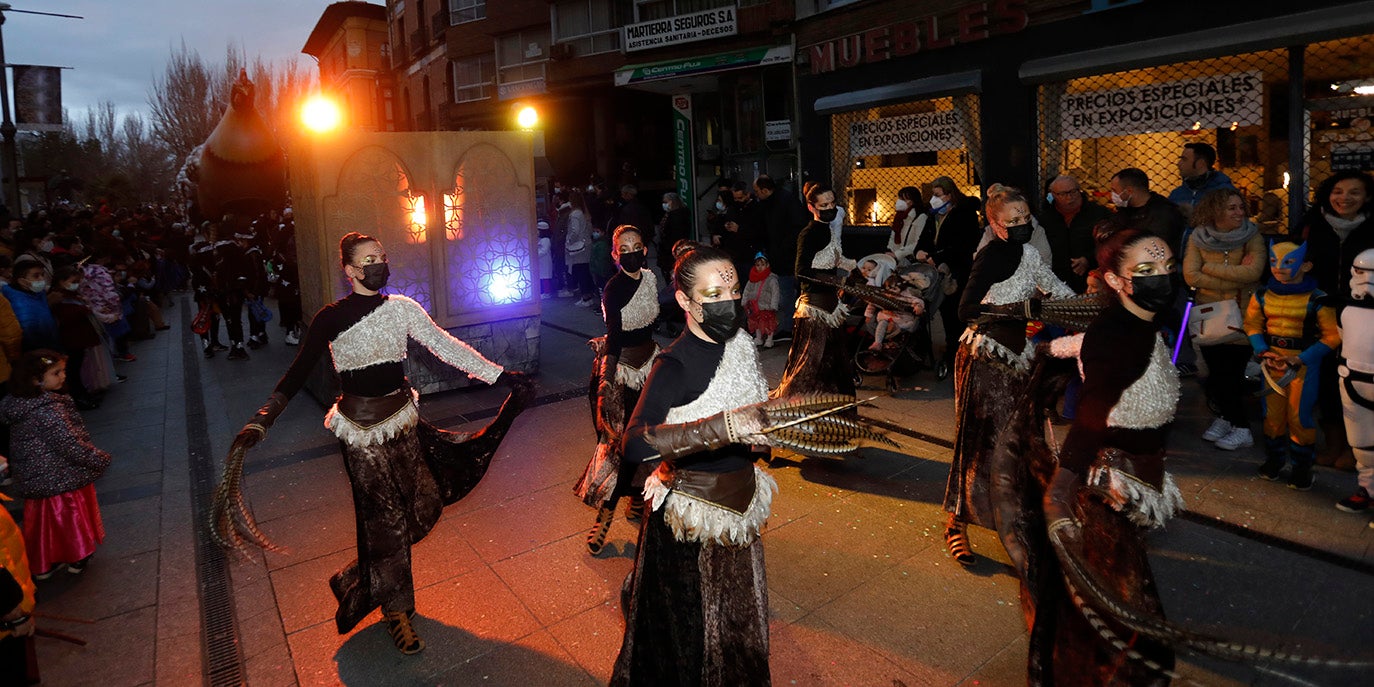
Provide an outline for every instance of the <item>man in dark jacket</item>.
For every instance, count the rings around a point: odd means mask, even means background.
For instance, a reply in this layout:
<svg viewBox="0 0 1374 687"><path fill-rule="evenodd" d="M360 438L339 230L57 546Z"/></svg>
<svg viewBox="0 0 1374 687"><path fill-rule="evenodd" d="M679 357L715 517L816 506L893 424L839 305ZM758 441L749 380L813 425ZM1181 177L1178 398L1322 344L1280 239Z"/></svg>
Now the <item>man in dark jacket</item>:
<svg viewBox="0 0 1374 687"><path fill-rule="evenodd" d="M1169 194L1168 200L1177 205L1186 216L1190 217L1193 209L1201 198L1212 190L1234 188L1232 181L1222 172L1213 169L1217 156L1215 149L1210 144L1199 142L1186 143L1177 162L1182 183Z"/></svg>
<svg viewBox="0 0 1374 687"><path fill-rule="evenodd" d="M1086 290L1086 274L1095 267L1093 227L1099 222L1110 217L1111 213L1108 209L1085 198L1077 179L1068 175L1062 175L1051 181L1048 202L1037 219L1045 231L1052 253L1052 270L1058 277L1077 292L1082 293Z"/></svg>
<svg viewBox="0 0 1374 687"><path fill-rule="evenodd" d="M1186 224L1185 218L1180 210L1166 198L1149 190L1149 179L1145 172L1136 168L1125 168L1110 179L1112 201L1126 226L1143 230L1161 238L1179 255L1183 254L1181 242Z"/></svg>
<svg viewBox="0 0 1374 687"><path fill-rule="evenodd" d="M778 324L786 330L774 334L785 338L790 335L790 324L793 319L796 299L798 295L797 279L794 273L798 238L800 230L811 220L804 207L794 195L784 189L779 189L773 179L767 175L761 175L754 181L754 186L764 248L769 259L771 272L779 278Z"/></svg>

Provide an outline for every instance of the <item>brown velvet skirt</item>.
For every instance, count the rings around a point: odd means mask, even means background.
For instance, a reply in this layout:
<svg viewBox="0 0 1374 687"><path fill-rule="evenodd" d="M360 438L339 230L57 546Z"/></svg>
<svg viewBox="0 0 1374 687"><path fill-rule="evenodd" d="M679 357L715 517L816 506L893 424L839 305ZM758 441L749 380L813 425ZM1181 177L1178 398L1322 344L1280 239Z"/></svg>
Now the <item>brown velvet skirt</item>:
<svg viewBox="0 0 1374 687"><path fill-rule="evenodd" d="M676 541L661 509L652 512L643 525L635 568L627 579L621 602L626 615L625 635L610 684L614 687L740 687L770 685L767 588L761 539L744 548Z"/></svg>
<svg viewBox="0 0 1374 687"><path fill-rule="evenodd" d="M795 317L793 327L793 337L784 371L779 386L770 394L774 399L790 395L819 392L851 395L855 393L852 358L846 346L843 327L838 326L832 327L815 318L805 317Z"/></svg>

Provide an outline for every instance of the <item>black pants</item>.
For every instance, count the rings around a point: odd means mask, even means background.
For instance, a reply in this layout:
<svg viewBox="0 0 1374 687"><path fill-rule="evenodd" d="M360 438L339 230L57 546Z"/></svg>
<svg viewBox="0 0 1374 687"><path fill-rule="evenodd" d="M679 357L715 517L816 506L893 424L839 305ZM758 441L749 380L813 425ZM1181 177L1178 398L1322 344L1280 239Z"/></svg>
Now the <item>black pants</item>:
<svg viewBox="0 0 1374 687"><path fill-rule="evenodd" d="M280 326L289 332L302 322L303 318L301 296L299 290L293 289L279 289L277 293L278 304L280 312Z"/></svg>
<svg viewBox="0 0 1374 687"><path fill-rule="evenodd" d="M1248 428L1248 421L1243 401L1245 393L1244 375L1246 366L1252 355L1252 348L1247 344L1227 344L1200 345L1203 358L1208 368L1208 375L1205 385L1206 396L1215 406L1220 417L1238 428Z"/></svg>
<svg viewBox="0 0 1374 687"><path fill-rule="evenodd" d="M244 339L243 332L244 306L246 302L246 296L243 292L232 291L223 295L219 302L220 311L223 316L231 345L243 343ZM265 335L265 324L250 316L248 317L250 334L254 336Z"/></svg>
<svg viewBox="0 0 1374 687"><path fill-rule="evenodd" d="M591 298L595 298L597 292L591 276L590 268L588 263L570 265L573 286L580 296Z"/></svg>
<svg viewBox="0 0 1374 687"><path fill-rule="evenodd" d="M90 393L84 384L82 369L86 353L86 348L78 348L66 350L68 358L67 363L68 372L66 382L69 393L75 399L90 399Z"/></svg>
<svg viewBox="0 0 1374 687"><path fill-rule="evenodd" d="M944 331L946 347L942 357L944 362L952 369L959 344L959 339L965 329L965 325L958 315L959 302L962 295L962 288L955 293L947 295L941 303L939 311Z"/></svg>

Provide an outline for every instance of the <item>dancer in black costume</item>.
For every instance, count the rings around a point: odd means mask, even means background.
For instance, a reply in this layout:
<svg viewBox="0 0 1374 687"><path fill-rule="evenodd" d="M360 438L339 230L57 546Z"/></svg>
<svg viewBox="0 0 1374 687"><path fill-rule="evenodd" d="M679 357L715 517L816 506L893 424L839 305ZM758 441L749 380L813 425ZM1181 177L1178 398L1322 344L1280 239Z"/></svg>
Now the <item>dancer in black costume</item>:
<svg viewBox="0 0 1374 687"><path fill-rule="evenodd" d="M242 498L236 493L242 465L242 451L256 444L305 382L315 363L329 351L343 391L324 423L339 438L355 506L358 558L328 581L340 605L335 616L338 633L346 633L379 605L395 645L405 654L417 653L425 646L410 622L415 610L410 547L426 535L440 517L443 506L464 496L479 482L507 429L532 396L532 383L519 372L506 371L436 325L420 305L406 296L380 294L390 270L381 243L369 236L353 232L341 238L340 253L343 270L353 286L351 294L321 309L311 322L296 357L269 398L234 441L239 458L226 463L226 479L216 497L217 534L221 539L238 540L223 504ZM409 339L414 339L441 360L489 384L503 379L514 387L510 398L489 426L472 435L446 432L423 423L418 414L418 394L407 385L403 367ZM248 513L242 512L254 539L263 542Z"/></svg>
<svg viewBox="0 0 1374 687"><path fill-rule="evenodd" d="M633 485L634 465L622 471L621 450L627 413L635 408L641 389L659 349L652 336L659 312L657 281L653 271L645 269L646 250L639 230L631 225L622 225L614 231L612 257L621 269L607 281L602 296L602 308L608 334L590 342L597 354L594 360L591 386L593 418L599 440L594 453L574 491L587 505L598 508L597 519L587 535L588 551L594 555L600 553L613 520L616 503L622 495L632 494L626 517L635 523L640 520L643 502Z"/></svg>
<svg viewBox="0 0 1374 687"><path fill-rule="evenodd" d="M767 590L759 529L768 516L777 484L753 463L747 444L765 443L759 405L769 393L751 337L740 329L745 319L738 276L727 253L700 246L679 259L675 270L676 300L687 314L687 330L658 356L625 433L625 462L662 461L644 489L652 507L642 530L636 565L626 584L626 631L610 685L667 687L693 685L745 686L769 684Z"/></svg>

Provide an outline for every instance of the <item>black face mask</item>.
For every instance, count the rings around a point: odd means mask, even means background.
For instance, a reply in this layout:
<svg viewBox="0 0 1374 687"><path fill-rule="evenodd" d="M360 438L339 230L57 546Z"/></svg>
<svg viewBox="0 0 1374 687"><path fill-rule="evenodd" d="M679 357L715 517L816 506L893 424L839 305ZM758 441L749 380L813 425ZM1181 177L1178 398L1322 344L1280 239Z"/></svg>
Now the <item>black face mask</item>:
<svg viewBox="0 0 1374 687"><path fill-rule="evenodd" d="M1007 241L1018 245L1027 243L1031 239L1033 232L1033 225L1028 222L1017 225L1009 225L1006 227L1007 235Z"/></svg>
<svg viewBox="0 0 1374 687"><path fill-rule="evenodd" d="M1146 276L1137 276L1130 279L1132 286L1132 293L1128 295L1134 303L1149 312L1158 313L1167 310L1173 306L1177 296L1177 288L1172 275L1168 274Z"/></svg>
<svg viewBox="0 0 1374 687"><path fill-rule="evenodd" d="M832 208L819 211L819 219L823 222L828 223L834 220L838 212L838 208Z"/></svg>
<svg viewBox="0 0 1374 687"><path fill-rule="evenodd" d="M619 264L624 271L632 273L640 271L644 266L646 258L645 251L640 250L629 252L621 252L619 258Z"/></svg>
<svg viewBox="0 0 1374 687"><path fill-rule="evenodd" d="M746 315L741 299L727 300L700 304L703 310L703 319L700 324L703 331L712 341L723 344L730 340L746 322Z"/></svg>
<svg viewBox="0 0 1374 687"><path fill-rule="evenodd" d="M385 287L388 281L390 272L388 263L384 262L361 266L365 276L360 280L361 285L368 290L377 291Z"/></svg>

